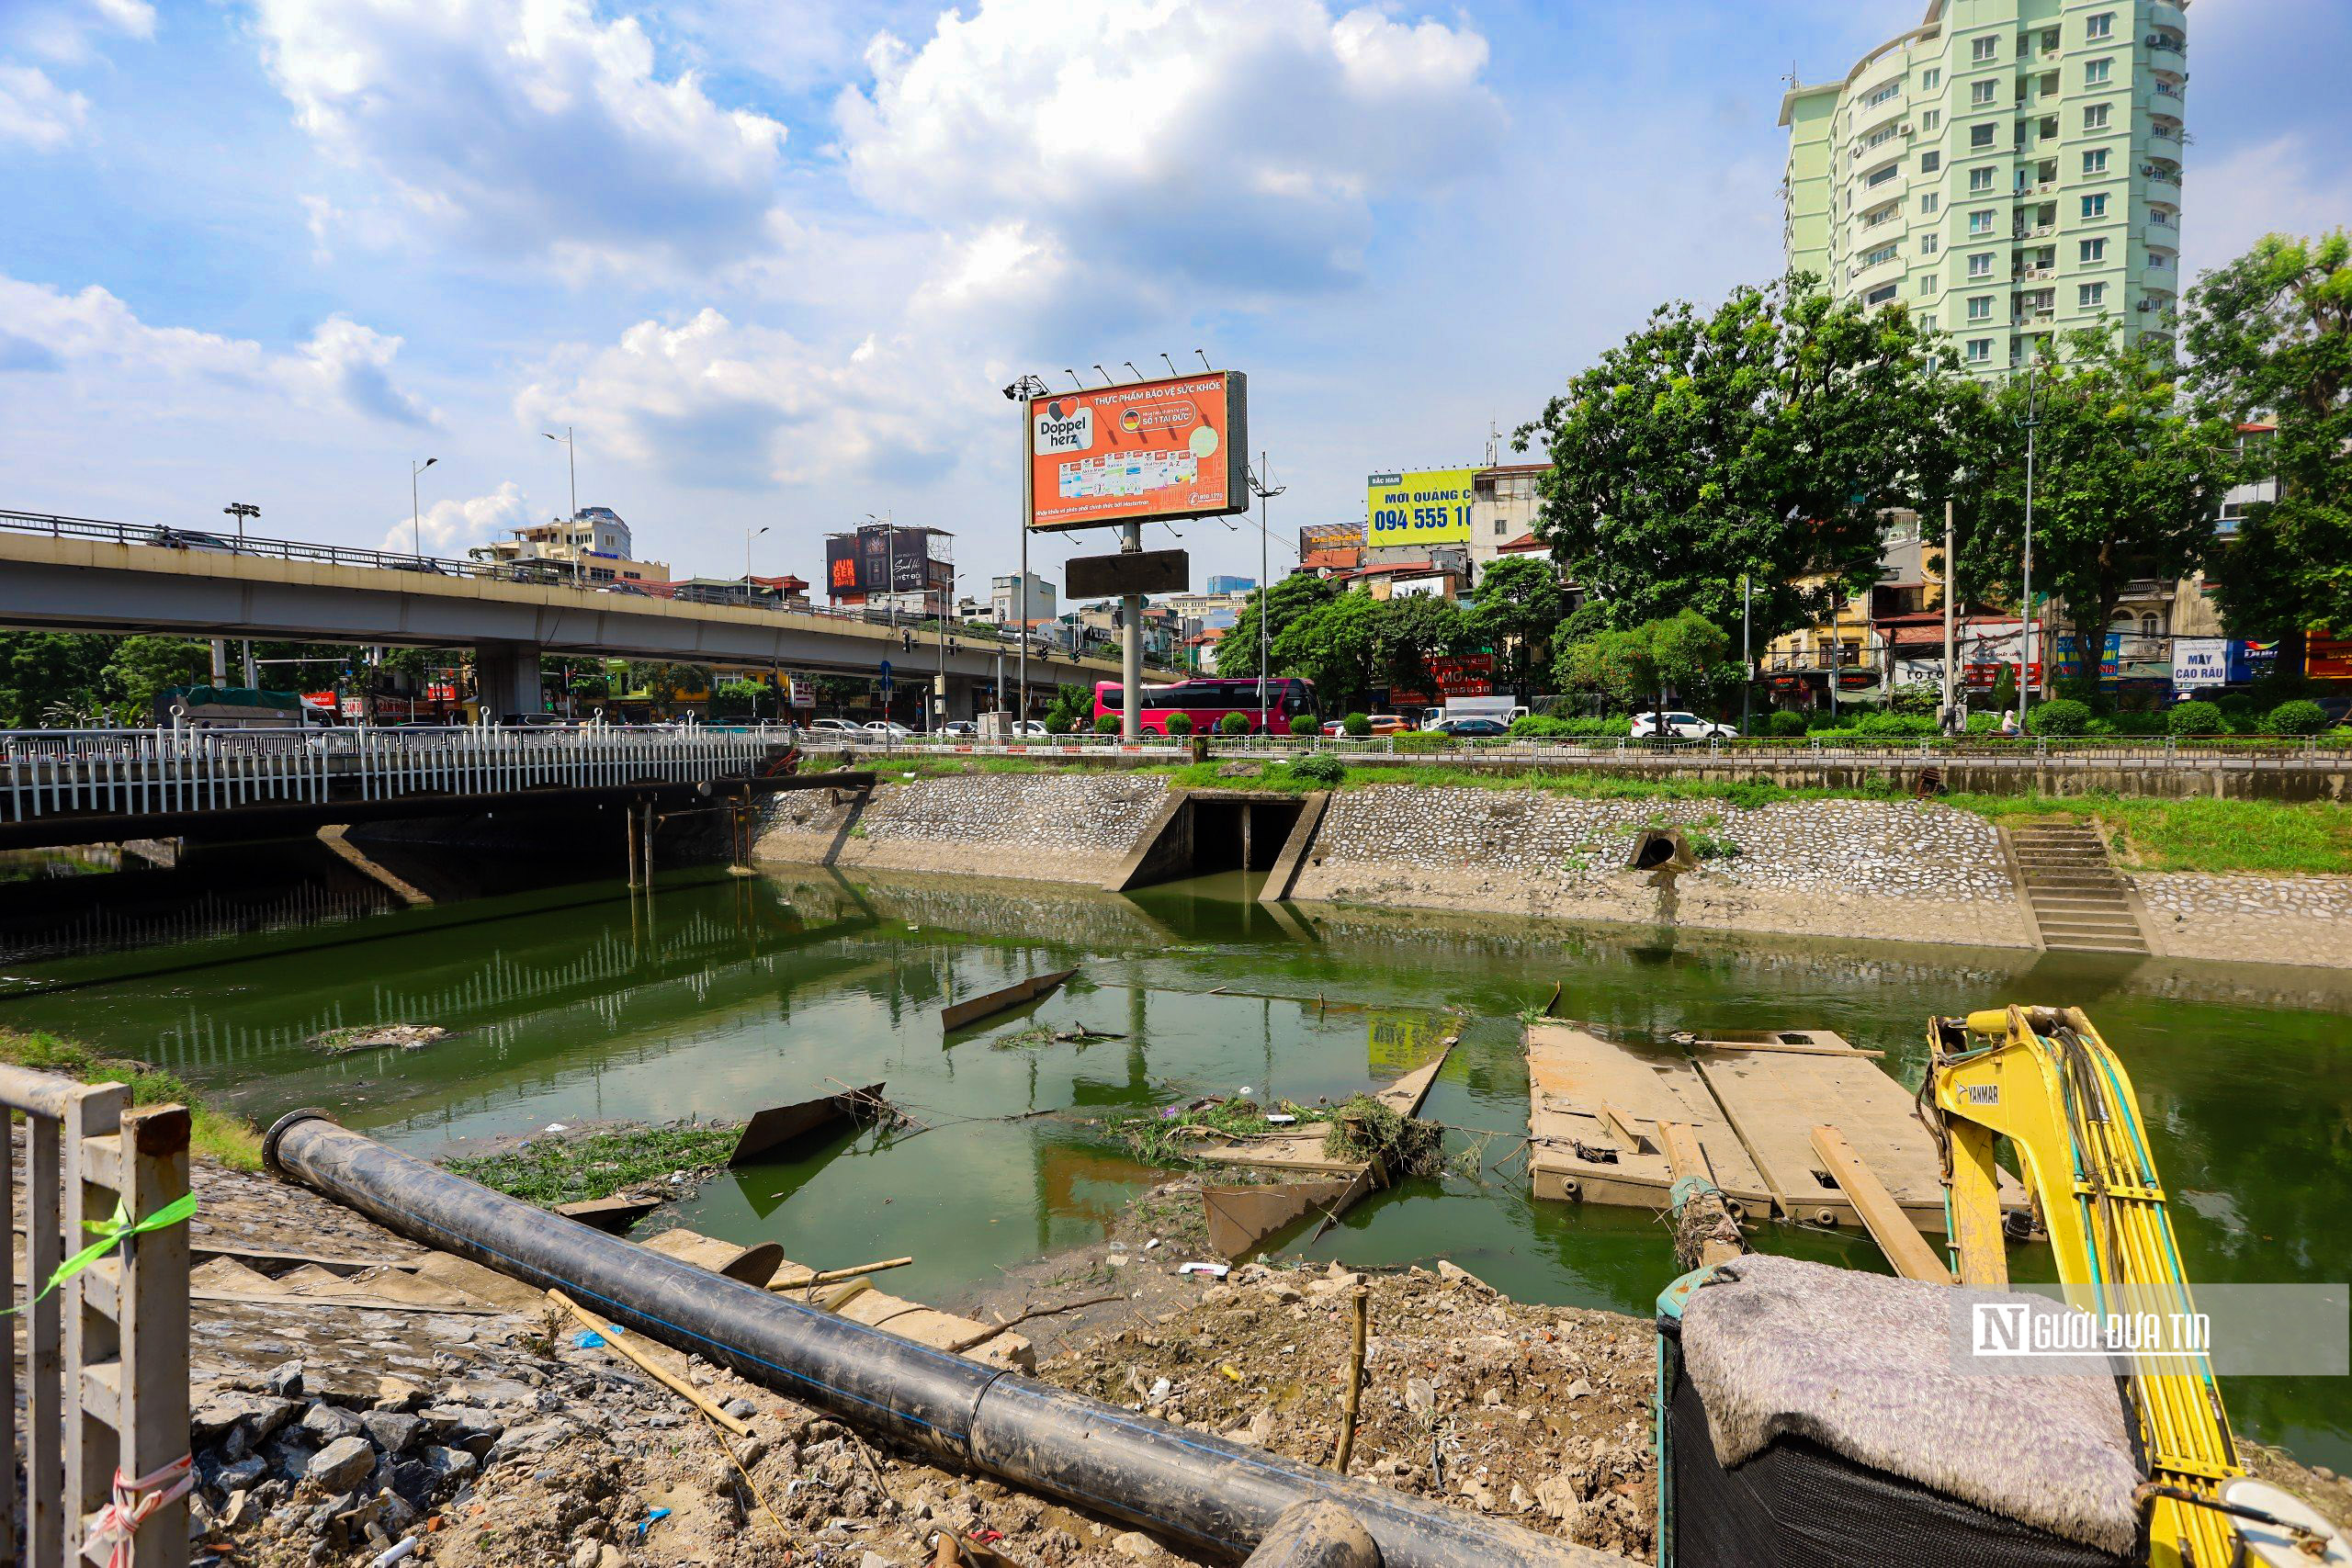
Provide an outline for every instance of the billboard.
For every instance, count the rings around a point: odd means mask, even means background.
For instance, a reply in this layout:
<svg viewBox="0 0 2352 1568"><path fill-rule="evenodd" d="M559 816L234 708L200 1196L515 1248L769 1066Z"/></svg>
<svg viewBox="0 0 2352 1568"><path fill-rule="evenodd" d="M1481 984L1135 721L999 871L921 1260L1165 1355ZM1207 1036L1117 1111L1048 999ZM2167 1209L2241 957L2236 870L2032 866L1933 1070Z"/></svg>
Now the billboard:
<svg viewBox="0 0 2352 1568"><path fill-rule="evenodd" d="M918 593L947 584L948 575L944 563L933 570L930 528L866 524L852 534L828 536L826 542L826 584L831 596L898 592Z"/></svg>
<svg viewBox="0 0 2352 1568"><path fill-rule="evenodd" d="M1215 372L1053 395L1026 403L1029 427L1023 457L1031 464L1031 528L1060 530L1142 521L1216 515L1245 511L1248 502L1246 379L1240 372Z"/></svg>
<svg viewBox="0 0 2352 1568"><path fill-rule="evenodd" d="M2176 637L2172 644L2172 680L2177 690L2222 686L2228 680L2229 639L2218 637Z"/></svg>
<svg viewBox="0 0 2352 1568"><path fill-rule="evenodd" d="M1124 552L1102 556L1070 558L1066 564L1066 590L1070 600L1184 592L1189 583L1189 555L1183 548L1164 550Z"/></svg>
<svg viewBox="0 0 2352 1568"><path fill-rule="evenodd" d="M1367 479L1367 544L1373 547L1467 543L1470 538L1474 468L1463 468L1371 475Z"/></svg>

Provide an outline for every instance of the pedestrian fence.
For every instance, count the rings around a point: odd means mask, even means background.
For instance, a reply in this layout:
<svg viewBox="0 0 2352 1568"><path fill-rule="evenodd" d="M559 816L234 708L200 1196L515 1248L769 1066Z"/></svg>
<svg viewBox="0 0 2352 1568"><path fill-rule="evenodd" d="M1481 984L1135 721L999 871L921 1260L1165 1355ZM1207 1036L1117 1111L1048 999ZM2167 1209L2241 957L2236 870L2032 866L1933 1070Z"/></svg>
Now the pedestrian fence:
<svg viewBox="0 0 2352 1568"><path fill-rule="evenodd" d="M704 782L746 774L791 739L793 731L784 725L655 727L587 726L540 728L479 726L309 729L73 729L0 732L0 824L75 814L149 814L221 810L276 804L388 800L413 794L492 795L548 786L583 788Z"/></svg>
<svg viewBox="0 0 2352 1568"><path fill-rule="evenodd" d="M0 1256L0 1293L9 1300L7 1355L0 1355L0 1403L12 1412L8 1451L0 1461L0 1563L35 1568L95 1561L115 1568L185 1568L189 1557L185 1497L191 1480L188 1374L189 1113L178 1105L131 1108L123 1084L86 1085L55 1075L0 1065L0 1122L8 1145L0 1170L0 1202L22 1215L22 1243Z"/></svg>

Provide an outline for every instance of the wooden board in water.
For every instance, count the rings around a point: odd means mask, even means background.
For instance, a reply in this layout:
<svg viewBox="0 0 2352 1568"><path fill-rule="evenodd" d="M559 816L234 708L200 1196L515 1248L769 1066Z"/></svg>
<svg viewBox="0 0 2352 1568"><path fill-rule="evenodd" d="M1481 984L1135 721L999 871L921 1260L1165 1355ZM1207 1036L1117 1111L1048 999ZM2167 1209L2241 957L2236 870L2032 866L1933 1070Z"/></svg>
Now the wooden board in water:
<svg viewBox="0 0 2352 1568"><path fill-rule="evenodd" d="M1566 1021L1541 1020L1528 1024L1526 1034L1531 1089L1531 1168L1537 1198L1627 1205L1662 1211L1668 1207L1673 1176L1655 1127L1659 1120L1680 1122L1694 1130L1717 1188L1759 1217L1770 1210L1770 1190L1686 1054L1675 1045L1611 1041ZM1642 1135L1636 1148L1611 1123L1613 1116Z"/></svg>
<svg viewBox="0 0 2352 1568"><path fill-rule="evenodd" d="M1749 1152L1784 1217L1798 1222L1858 1226L1860 1218L1813 1147L1813 1128L1833 1123L1916 1227L1928 1235L1943 1235L1948 1227L1939 1156L1933 1139L1915 1113L1915 1097L1870 1056L1857 1051L1800 1054L1783 1051L1742 1051L1718 1037L1697 1060L1697 1070ZM2023 1190L2005 1173L2000 1189L2003 1207L2023 1206Z"/></svg>

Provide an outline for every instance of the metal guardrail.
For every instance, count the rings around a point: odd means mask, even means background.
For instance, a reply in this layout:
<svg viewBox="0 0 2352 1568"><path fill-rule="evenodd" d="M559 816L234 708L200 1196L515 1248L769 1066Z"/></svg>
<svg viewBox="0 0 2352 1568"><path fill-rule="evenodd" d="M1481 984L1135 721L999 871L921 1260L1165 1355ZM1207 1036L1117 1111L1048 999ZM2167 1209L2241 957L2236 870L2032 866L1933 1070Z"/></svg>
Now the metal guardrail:
<svg viewBox="0 0 2352 1568"><path fill-rule="evenodd" d="M0 1208L14 1208L15 1112L26 1122L25 1292L31 1305L6 1320L9 1342L0 1352L0 1407L10 1411L9 1450L0 1456L0 1527L10 1562L21 1540L28 1564L83 1562L85 1540L97 1556L137 1568L183 1568L189 1559L185 1495L189 1470L188 1311L189 1232L184 1219L142 1231L131 1230L188 1193L188 1116L178 1105L130 1110L128 1089L119 1082L88 1086L59 1076L0 1065ZM119 1245L41 1293L65 1261L84 1250L93 1232L117 1234ZM14 1247L0 1250L0 1298L14 1299L17 1259ZM18 1334L27 1382L21 1438L14 1426Z"/></svg>
<svg viewBox="0 0 2352 1568"><path fill-rule="evenodd" d="M697 783L746 773L793 738L787 727L763 724L740 727L413 728L0 731L0 823L68 815L177 813L289 803L390 799L411 794L489 795L542 786L607 787L644 783Z"/></svg>
<svg viewBox="0 0 2352 1568"><path fill-rule="evenodd" d="M624 583L600 583L582 579L578 563L554 560L486 561L208 531L0 509L0 532L376 570L434 577L475 579L570 589L586 595L614 595L745 608L894 629L916 637L916 654L935 647L938 623L863 607L847 609L747 593L740 597L708 597L707 590L691 598L658 594ZM948 627L950 640L975 642L1012 654L1021 645L1017 631L958 621ZM1033 634L1028 648L1032 660L1118 660L1117 647L1075 651L1042 641ZM1179 672L1174 665L1151 665L1162 672Z"/></svg>

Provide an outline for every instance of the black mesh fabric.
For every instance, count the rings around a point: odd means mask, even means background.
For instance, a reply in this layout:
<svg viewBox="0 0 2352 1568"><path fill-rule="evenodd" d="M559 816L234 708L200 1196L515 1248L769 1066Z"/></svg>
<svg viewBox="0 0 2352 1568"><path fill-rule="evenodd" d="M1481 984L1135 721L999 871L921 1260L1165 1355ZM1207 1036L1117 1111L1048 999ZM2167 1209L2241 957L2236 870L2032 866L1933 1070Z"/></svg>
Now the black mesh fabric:
<svg viewBox="0 0 2352 1568"><path fill-rule="evenodd" d="M1808 1439L1781 1437L1742 1463L1726 1471L1716 1460L1703 1405L1677 1356L1668 1416L1673 1490L1673 1568L2125 1568L2129 1562L1960 1502L1900 1477L1864 1468Z"/></svg>

